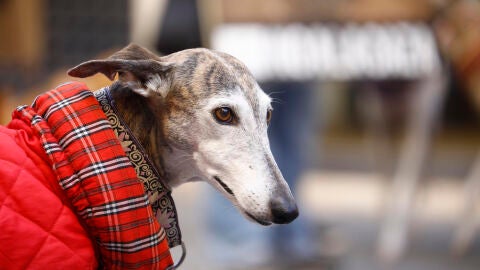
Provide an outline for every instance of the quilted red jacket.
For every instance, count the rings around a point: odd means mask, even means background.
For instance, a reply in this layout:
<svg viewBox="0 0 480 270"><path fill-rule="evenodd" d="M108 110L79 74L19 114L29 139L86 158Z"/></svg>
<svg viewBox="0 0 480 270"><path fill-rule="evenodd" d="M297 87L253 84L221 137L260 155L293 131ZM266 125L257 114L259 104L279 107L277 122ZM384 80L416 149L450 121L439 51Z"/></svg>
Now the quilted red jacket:
<svg viewBox="0 0 480 270"><path fill-rule="evenodd" d="M32 106L19 107L14 113L12 121L5 127L0 126L0 269L132 269L164 269L173 264L164 231L155 219L142 186L95 98L85 85L80 83L68 83L38 97Z"/></svg>

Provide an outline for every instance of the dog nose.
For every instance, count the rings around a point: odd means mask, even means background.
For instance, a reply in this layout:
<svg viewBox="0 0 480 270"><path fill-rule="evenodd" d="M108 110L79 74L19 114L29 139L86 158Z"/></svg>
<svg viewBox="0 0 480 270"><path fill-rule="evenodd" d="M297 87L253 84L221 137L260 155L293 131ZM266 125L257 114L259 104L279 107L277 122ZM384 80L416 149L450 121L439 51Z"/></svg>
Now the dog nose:
<svg viewBox="0 0 480 270"><path fill-rule="evenodd" d="M298 217L299 213L296 203L292 200L287 199L283 197L275 197L270 202L270 206L273 220L273 223L280 224L286 224L291 222Z"/></svg>

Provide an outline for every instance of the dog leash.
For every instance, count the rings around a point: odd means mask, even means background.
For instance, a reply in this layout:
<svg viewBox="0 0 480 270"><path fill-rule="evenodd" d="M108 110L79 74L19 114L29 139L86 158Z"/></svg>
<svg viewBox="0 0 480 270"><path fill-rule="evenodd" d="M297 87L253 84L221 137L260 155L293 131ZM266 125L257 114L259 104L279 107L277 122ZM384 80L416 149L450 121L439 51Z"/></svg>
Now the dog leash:
<svg viewBox="0 0 480 270"><path fill-rule="evenodd" d="M181 249L182 253L180 258L178 262L175 264L166 268L166 270L173 270L178 269L178 268L183 262L186 256L186 248L184 243L182 240L181 245Z"/></svg>

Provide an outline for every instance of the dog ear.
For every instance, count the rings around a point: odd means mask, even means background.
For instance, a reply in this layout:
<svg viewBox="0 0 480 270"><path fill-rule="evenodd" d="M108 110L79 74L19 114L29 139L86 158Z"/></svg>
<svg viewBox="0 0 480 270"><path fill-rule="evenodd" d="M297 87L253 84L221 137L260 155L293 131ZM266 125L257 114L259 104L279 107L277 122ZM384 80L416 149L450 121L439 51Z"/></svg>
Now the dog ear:
<svg viewBox="0 0 480 270"><path fill-rule="evenodd" d="M137 45L131 44L130 45L112 55L106 59L100 60L91 60L83 63L67 71L69 76L83 78L91 76L97 73L101 73L111 80L114 80L117 73L120 81L129 85L134 90L140 94L145 96L150 95L152 91L162 95L164 94L166 83L168 80L168 75L173 68L173 64L162 60L162 59L149 51Z"/></svg>

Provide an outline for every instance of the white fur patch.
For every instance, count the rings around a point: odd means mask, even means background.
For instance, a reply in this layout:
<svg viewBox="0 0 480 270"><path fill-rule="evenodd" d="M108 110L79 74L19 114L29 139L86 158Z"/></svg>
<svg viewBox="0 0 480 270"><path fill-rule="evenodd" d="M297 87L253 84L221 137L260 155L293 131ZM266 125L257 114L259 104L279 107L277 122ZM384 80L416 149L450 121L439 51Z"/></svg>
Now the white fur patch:
<svg viewBox="0 0 480 270"><path fill-rule="evenodd" d="M144 88L144 93L139 93L145 96L149 96L153 92L158 94L164 97L167 95L169 88L166 80L162 79L160 75L158 74L153 74L145 84L146 88L145 90Z"/></svg>
<svg viewBox="0 0 480 270"><path fill-rule="evenodd" d="M270 109L271 109L271 102L272 100L270 96L269 96L263 91L259 89L259 91L257 91L259 100L259 102L261 105L261 107L266 107Z"/></svg>

